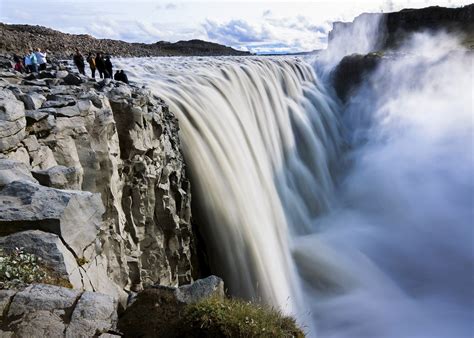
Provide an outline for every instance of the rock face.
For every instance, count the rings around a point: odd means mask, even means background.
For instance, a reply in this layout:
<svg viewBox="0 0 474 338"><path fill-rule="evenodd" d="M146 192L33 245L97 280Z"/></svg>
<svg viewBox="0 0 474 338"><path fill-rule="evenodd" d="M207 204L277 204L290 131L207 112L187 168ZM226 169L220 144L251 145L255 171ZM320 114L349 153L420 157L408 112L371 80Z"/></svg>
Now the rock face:
<svg viewBox="0 0 474 338"><path fill-rule="evenodd" d="M195 274L194 243L191 221L190 185L187 178L179 141L177 121L164 102L144 88L108 80L100 83L64 71L39 72L38 79L26 79L19 74L8 75L9 81L0 81L0 237L0 248L11 249L15 242L24 246L24 250L40 257L52 268L67 278L75 288L107 294L118 300L123 308L127 298L127 292L142 290L144 286L159 284L173 286L191 282ZM45 314L39 313L32 321L55 317L52 313ZM90 319L94 323L95 315L91 312ZM65 329L58 323L58 330Z"/></svg>
<svg viewBox="0 0 474 338"><path fill-rule="evenodd" d="M380 22L379 32L381 40L377 46L379 50L390 48L395 48L404 42L406 37L415 32L428 31L438 31L442 30L460 35L460 37L465 46L472 49L474 48L474 3L463 7L455 8L448 8L436 6L418 9L405 9L399 12L383 13ZM367 21L367 16L378 16L382 14L363 13L354 19L353 23L341 22L337 22L333 23L333 28L328 37L329 47L337 35L352 28L355 29L362 29L362 25Z"/></svg>
<svg viewBox="0 0 474 338"><path fill-rule="evenodd" d="M2 311L0 317L1 323L0 336L27 337L90 337L99 336L115 329L117 322L117 304L113 297L99 293L85 292L49 285L36 284L18 292L10 290L0 290L0 307Z"/></svg>
<svg viewBox="0 0 474 338"><path fill-rule="evenodd" d="M180 41L173 43L162 41L150 44L138 43L128 43L123 41L107 39L97 39L89 35L76 35L63 33L55 30L40 26L22 25L11 25L0 23L0 52L20 54L32 47L39 47L44 50L48 50L58 58L69 58L75 51L78 46L84 51L102 51L109 54L119 56L169 56L192 55L204 56L231 55L250 55L250 52L239 51L229 47L215 43L200 40ZM5 68L10 68L9 60L0 60L0 64L4 64Z"/></svg>

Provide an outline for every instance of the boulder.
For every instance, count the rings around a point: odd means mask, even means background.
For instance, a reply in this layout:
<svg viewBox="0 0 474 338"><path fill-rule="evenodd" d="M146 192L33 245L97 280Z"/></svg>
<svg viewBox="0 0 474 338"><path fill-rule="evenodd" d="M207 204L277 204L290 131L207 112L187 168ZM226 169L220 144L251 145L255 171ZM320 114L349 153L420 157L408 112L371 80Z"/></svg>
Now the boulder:
<svg viewBox="0 0 474 338"><path fill-rule="evenodd" d="M30 110L35 110L41 108L42 105L45 100L46 102L46 98L42 95L38 93L32 92L33 93L24 94L20 96L20 98L23 102L25 106L25 109Z"/></svg>
<svg viewBox="0 0 474 338"><path fill-rule="evenodd" d="M63 84L68 85L79 85L83 83L83 81L80 76L70 73L61 80L63 80Z"/></svg>
<svg viewBox="0 0 474 338"><path fill-rule="evenodd" d="M25 131L26 123L24 107L23 103L17 100L14 94L9 90L0 90L0 152L9 150L16 147L23 139L26 135Z"/></svg>
<svg viewBox="0 0 474 338"><path fill-rule="evenodd" d="M26 181L17 181L7 184L0 192L0 234L6 235L25 230L40 230L53 233L61 237L77 257L84 257L84 253L87 247L93 244L96 239L102 220L101 216L105 211L99 195L87 192L59 190L45 187Z"/></svg>
<svg viewBox="0 0 474 338"><path fill-rule="evenodd" d="M117 305L115 301L111 296L90 292L84 292L78 302L72 314L71 321L66 331L66 336L75 337L93 337L105 333L115 328L117 321Z"/></svg>
<svg viewBox="0 0 474 338"><path fill-rule="evenodd" d="M33 175L38 181L42 185L54 188L61 189L80 190L81 186L81 174L76 167L67 167L58 165L49 168L45 170L39 170L33 171Z"/></svg>
<svg viewBox="0 0 474 338"><path fill-rule="evenodd" d="M114 332L117 320L116 303L110 296L92 292L83 292L52 285L34 284L19 292L9 291L0 291L0 303L6 312L2 319L0 336L17 337L91 337L106 335L108 331Z"/></svg>
<svg viewBox="0 0 474 338"><path fill-rule="evenodd" d="M30 172L29 167L25 163L18 161L4 159L0 159L0 188L14 181L23 180L34 182L38 182L33 177Z"/></svg>
<svg viewBox="0 0 474 338"><path fill-rule="evenodd" d="M186 305L210 297L224 297L223 281L214 275L188 285L177 288L158 285L144 290L131 300L131 304L119 319L118 328L122 332L127 336L134 337L165 337L173 332L173 326L179 322L180 314ZM145 312L147 316L142 316Z"/></svg>

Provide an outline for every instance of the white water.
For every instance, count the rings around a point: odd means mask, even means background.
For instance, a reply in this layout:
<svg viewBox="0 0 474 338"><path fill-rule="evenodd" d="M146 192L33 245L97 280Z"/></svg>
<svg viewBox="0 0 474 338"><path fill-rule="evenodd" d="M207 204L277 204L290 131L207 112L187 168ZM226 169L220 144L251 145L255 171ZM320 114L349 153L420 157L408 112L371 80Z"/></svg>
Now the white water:
<svg viewBox="0 0 474 338"><path fill-rule="evenodd" d="M447 37L427 38L422 36L404 51L410 56L383 65L373 79L378 86L362 88L344 109L334 100L308 64L295 58L168 58L120 60L120 67L126 69L132 79L146 83L170 104L179 119L185 156L192 172L195 196L206 215L207 223L199 225L205 233L213 269L224 278L232 294L251 299L260 299L298 316L311 336L330 337L468 337L473 335L474 278L473 219L474 169L473 158L472 57L445 53L457 44ZM344 140L353 148L343 153ZM341 182L334 183L342 171Z"/></svg>

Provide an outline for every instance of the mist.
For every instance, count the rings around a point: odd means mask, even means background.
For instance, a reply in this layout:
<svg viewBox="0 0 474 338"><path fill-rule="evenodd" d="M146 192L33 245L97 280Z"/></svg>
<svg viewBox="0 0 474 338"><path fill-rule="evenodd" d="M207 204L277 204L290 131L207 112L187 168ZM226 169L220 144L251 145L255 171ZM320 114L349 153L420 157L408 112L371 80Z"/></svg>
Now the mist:
<svg viewBox="0 0 474 338"><path fill-rule="evenodd" d="M472 337L474 314L474 273L473 222L474 218L473 83L472 53L463 50L456 38L442 33L415 33L394 56L384 58L377 69L350 99L343 112L346 142L352 147L341 163L349 163L348 170L336 192L339 204L327 214L317 219L312 226L317 230L311 235L299 237L295 242L293 252L301 275L306 282L306 292L313 297L313 314L320 337Z"/></svg>

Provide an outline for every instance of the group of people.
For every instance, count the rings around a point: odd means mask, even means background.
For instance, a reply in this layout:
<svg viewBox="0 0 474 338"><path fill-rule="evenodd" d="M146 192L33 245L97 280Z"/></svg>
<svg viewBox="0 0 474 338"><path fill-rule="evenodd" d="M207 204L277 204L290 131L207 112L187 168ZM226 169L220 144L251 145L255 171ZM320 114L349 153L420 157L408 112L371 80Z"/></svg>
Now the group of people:
<svg viewBox="0 0 474 338"><path fill-rule="evenodd" d="M40 71L46 69L47 61L45 52L42 52L40 48L38 48L34 51L30 49L23 58L18 55L14 55L14 63L15 61L14 69L19 72L24 73L31 73Z"/></svg>
<svg viewBox="0 0 474 338"><path fill-rule="evenodd" d="M78 49L76 52L73 57L74 64L76 65L80 74L85 75L85 62L86 60L89 65L91 71L91 75L95 80L95 75L96 71L98 71L100 78L112 78L113 72L113 66L109 55L104 56L100 51L95 56L90 52L85 60L83 56ZM128 78L124 71L120 70L121 71L117 71L113 77L116 80L128 83Z"/></svg>
<svg viewBox="0 0 474 338"><path fill-rule="evenodd" d="M86 60L90 67L91 75L95 80L96 69L98 71L100 78L113 78L118 81L129 83L127 76L123 70L117 70L114 76L113 73L113 66L109 55L104 56L100 51L95 57L92 53L89 53ZM14 70L23 73L36 73L42 70L46 70L47 61L45 52L42 52L40 48L38 48L34 51L30 49L23 58L14 54ZM85 60L79 50L76 50L76 52L73 56L73 61L77 68L80 74L85 75Z"/></svg>

